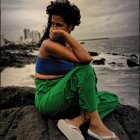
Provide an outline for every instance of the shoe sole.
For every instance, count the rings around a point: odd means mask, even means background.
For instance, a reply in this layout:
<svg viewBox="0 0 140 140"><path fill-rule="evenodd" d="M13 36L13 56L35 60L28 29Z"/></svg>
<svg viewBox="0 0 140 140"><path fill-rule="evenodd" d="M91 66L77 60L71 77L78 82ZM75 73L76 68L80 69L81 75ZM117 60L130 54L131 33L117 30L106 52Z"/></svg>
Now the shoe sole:
<svg viewBox="0 0 140 140"><path fill-rule="evenodd" d="M72 128L69 126L68 125L64 120L59 120L57 124L58 127L62 132L68 139L69 140L85 140L83 136L81 135L83 134L79 134L81 133L77 131L79 130L74 130L76 129Z"/></svg>
<svg viewBox="0 0 140 140"><path fill-rule="evenodd" d="M88 134L93 137L99 140L101 140L106 139L107 140L107 139L110 140L110 139L119 140L118 136L116 136L114 132L112 132L113 136L100 136L96 134L89 129L88 130Z"/></svg>

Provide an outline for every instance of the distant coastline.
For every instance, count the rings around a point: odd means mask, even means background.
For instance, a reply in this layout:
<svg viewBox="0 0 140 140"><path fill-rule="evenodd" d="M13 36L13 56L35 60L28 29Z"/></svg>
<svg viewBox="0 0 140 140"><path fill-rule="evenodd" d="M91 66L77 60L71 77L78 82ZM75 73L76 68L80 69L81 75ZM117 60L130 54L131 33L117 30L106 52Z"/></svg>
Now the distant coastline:
<svg viewBox="0 0 140 140"><path fill-rule="evenodd" d="M113 38L121 38L125 37L123 38L128 37L139 37L139 35L132 35L130 36L121 36L111 37L107 37L95 38L91 38L83 39L79 39L79 41L86 41L99 40L103 40Z"/></svg>
<svg viewBox="0 0 140 140"><path fill-rule="evenodd" d="M79 41L86 41L95 40L99 40L110 39L108 38L92 38L88 39L82 39Z"/></svg>

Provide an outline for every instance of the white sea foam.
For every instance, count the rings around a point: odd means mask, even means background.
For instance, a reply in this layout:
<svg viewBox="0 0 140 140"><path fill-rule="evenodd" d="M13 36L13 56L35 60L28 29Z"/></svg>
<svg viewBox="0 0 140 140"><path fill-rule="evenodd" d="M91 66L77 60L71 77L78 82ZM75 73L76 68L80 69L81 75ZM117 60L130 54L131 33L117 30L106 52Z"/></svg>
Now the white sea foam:
<svg viewBox="0 0 140 140"><path fill-rule="evenodd" d="M1 85L2 87L7 86L25 86L34 87L34 80L32 76L32 74L33 76L35 72L34 68L34 64L30 64L32 65L26 65L25 67L21 68L14 68L12 67L6 68L2 71L1 76Z"/></svg>
<svg viewBox="0 0 140 140"><path fill-rule="evenodd" d="M127 62L127 61L126 57L118 55L117 56L115 55L101 53L101 54L98 55L100 56L94 56L93 59L96 60L100 60L102 58L106 59L105 60L105 65L96 65L94 64L95 67L107 67L111 69L128 69Z"/></svg>

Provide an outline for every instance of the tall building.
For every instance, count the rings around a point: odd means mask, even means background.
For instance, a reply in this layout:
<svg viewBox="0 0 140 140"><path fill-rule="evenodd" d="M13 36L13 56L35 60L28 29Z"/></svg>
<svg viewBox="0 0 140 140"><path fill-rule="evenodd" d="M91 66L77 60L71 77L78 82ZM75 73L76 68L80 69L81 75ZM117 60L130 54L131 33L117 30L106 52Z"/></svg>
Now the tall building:
<svg viewBox="0 0 140 140"><path fill-rule="evenodd" d="M32 31L31 34L32 42L33 42L37 43L40 39L41 36L39 32L37 31Z"/></svg>
<svg viewBox="0 0 140 140"><path fill-rule="evenodd" d="M23 36L20 36L19 41L22 42L23 42Z"/></svg>
<svg viewBox="0 0 140 140"><path fill-rule="evenodd" d="M30 42L31 38L31 34L29 29L24 29L24 41L26 42Z"/></svg>
<svg viewBox="0 0 140 140"><path fill-rule="evenodd" d="M37 31L33 31L35 30L30 31L29 29L24 29L24 41L27 43L32 43L30 42L35 43L36 43L40 40L41 34Z"/></svg>

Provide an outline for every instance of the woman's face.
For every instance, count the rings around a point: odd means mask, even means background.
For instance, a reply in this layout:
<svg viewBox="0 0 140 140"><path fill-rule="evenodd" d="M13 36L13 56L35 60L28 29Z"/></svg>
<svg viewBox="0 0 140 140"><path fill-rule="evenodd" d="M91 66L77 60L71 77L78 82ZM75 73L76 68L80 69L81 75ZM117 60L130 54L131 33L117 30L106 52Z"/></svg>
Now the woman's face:
<svg viewBox="0 0 140 140"><path fill-rule="evenodd" d="M57 15L53 15L51 21L51 25L50 29L53 30L57 30L58 29L63 30L69 33L71 32L71 26L70 25L68 26L69 25L65 23L62 17Z"/></svg>

